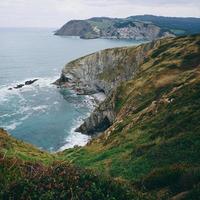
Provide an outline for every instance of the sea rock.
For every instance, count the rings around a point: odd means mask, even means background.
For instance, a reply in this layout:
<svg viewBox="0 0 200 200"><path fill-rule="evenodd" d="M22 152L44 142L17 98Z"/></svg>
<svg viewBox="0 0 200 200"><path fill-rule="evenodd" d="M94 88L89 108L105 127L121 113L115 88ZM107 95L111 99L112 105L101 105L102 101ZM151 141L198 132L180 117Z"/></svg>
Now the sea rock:
<svg viewBox="0 0 200 200"><path fill-rule="evenodd" d="M30 85L39 80L37 79L33 79L35 80L30 80L25 82L25 85Z"/></svg>
<svg viewBox="0 0 200 200"><path fill-rule="evenodd" d="M27 81L23 84L19 84L16 86L12 88L8 88L8 90L12 90L14 88L15 89L19 89L25 86L26 85L30 85L39 80L37 79L32 79L34 80L29 80Z"/></svg>
<svg viewBox="0 0 200 200"><path fill-rule="evenodd" d="M25 84L19 84L13 88L17 89L22 88L24 85Z"/></svg>

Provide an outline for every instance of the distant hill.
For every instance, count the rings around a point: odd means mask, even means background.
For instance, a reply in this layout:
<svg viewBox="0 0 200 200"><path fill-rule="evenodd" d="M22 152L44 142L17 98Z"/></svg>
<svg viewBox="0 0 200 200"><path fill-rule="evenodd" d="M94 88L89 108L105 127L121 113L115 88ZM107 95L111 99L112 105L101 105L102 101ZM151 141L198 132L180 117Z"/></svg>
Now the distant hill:
<svg viewBox="0 0 200 200"><path fill-rule="evenodd" d="M193 34L200 33L200 18L194 18L190 17L186 18L176 17L165 17L161 16L145 15L140 15L136 16L132 16L127 18L127 19L132 20L139 20L144 22L148 22L148 21L162 28L170 29L173 32L178 35L180 35L184 33L187 34ZM178 33L178 31L182 31L182 33ZM176 32L177 29L177 34Z"/></svg>
<svg viewBox="0 0 200 200"><path fill-rule="evenodd" d="M139 15L135 16L131 16L126 18L116 18L100 17L96 17L85 20L72 20L63 25L60 29L56 31L55 35L72 36L79 36L85 39L103 38L122 39L147 40L152 40L168 36L172 36L192 34L200 33L200 18L189 18L171 17L167 17L148 15Z"/></svg>

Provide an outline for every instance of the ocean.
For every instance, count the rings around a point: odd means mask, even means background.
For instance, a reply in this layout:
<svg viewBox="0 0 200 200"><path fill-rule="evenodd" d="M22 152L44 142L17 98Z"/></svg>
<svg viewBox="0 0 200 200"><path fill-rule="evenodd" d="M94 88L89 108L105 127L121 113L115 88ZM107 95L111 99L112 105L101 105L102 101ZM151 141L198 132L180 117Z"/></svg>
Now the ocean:
<svg viewBox="0 0 200 200"><path fill-rule="evenodd" d="M32 144L41 149L53 152L70 148L76 145L82 146L86 144L89 138L88 136L75 132L75 128L82 123L83 119L87 117L93 110L93 105L90 96L78 96L73 92L66 89L60 89L52 84L55 80L59 78L63 66L69 61L102 49L122 46L137 45L142 43L130 40L108 40L104 39L84 40L77 37L66 37L54 36L53 32L55 28L0 28L0 42L1 46L0 51L0 127L4 128L14 137ZM19 84L25 84L23 82L35 79L39 79L31 85L27 85L18 89L7 90L14 87Z"/></svg>

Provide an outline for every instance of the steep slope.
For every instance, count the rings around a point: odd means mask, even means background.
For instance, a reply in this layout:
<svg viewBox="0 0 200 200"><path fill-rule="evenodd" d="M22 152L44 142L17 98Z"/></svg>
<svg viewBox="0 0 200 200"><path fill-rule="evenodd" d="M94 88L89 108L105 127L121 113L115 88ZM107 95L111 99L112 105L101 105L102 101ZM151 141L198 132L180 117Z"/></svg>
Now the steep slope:
<svg viewBox="0 0 200 200"><path fill-rule="evenodd" d="M57 83L66 84L70 87L77 87L77 80L84 87L84 83L89 80L93 83L93 78L100 80L106 80L104 84L110 84L114 79L115 84L111 87L105 87L107 98L94 112L88 120L80 129L89 134L95 133L92 129L88 129L88 125L94 128L93 119L100 117L101 121L96 120L95 126L101 124L104 119L109 119L109 123L99 132L104 131L99 136L92 139L87 146L73 148L60 153L52 154L35 149L32 145L26 144L11 137L4 130L0 129L0 199L67 199L96 200L171 199L182 199L197 200L200 195L200 87L200 35L161 39L155 42L137 47L105 50L106 54L102 53L92 54L93 60L90 55L73 62L79 65L69 64L66 74L62 75ZM84 61L90 69L100 62L103 67L99 72L86 78L84 73L79 73L85 66ZM119 75L117 61L122 67ZM128 76L124 76L127 69L131 70ZM123 78L122 80L115 79L121 74ZM112 122L108 117L113 113ZM107 62L115 68L107 67ZM108 121L103 121L104 126ZM89 88L93 88L93 84L91 84Z"/></svg>
<svg viewBox="0 0 200 200"><path fill-rule="evenodd" d="M141 40L152 40L163 37L176 35L176 36L180 35L193 34L200 33L200 18L191 18L171 17L167 17L148 15L139 15L137 16L133 16L125 18L114 18L98 17L85 20L74 20L70 21L64 25L58 30L56 31L55 35L75 36L79 36L86 39L103 38L128 39Z"/></svg>
<svg viewBox="0 0 200 200"><path fill-rule="evenodd" d="M108 49L101 51L95 53L75 60L67 64L62 71L61 77L55 82L62 87L66 87L70 88L74 90L79 94L92 94L100 92L104 92L108 97L112 90L118 86L122 82L130 80L140 69L141 64L143 63L148 56L151 49L159 45L160 41L157 41L145 44L136 47L127 47ZM115 113L112 108L113 102L114 100L108 98L109 104L104 105L104 102L92 115L77 131L80 132L93 134L104 131L113 121L115 117ZM100 109L103 112L99 112Z"/></svg>
<svg viewBox="0 0 200 200"><path fill-rule="evenodd" d="M73 159L73 163L80 166L98 170L108 174L118 179L128 180L132 182L134 186L139 188L144 191L157 194L157 198L162 198L167 199L177 194L188 199L196 199L199 190L200 176L200 123L200 94L200 35L186 37L172 38L160 40L148 53L148 57L141 65L139 70L132 80L126 81L114 90L95 112L101 113L112 109L115 114L113 121L102 135L91 141L86 147L68 150L60 154L65 159ZM94 112L88 121L93 120ZM87 132L87 128L83 129ZM190 198L186 195L191 195Z"/></svg>
<svg viewBox="0 0 200 200"><path fill-rule="evenodd" d="M136 47L128 47L109 49L103 50L87 56L80 58L69 63L65 66L63 70L60 79L56 82L61 85L65 85L79 91L79 93L87 94L96 93L102 91L107 94L115 87L120 83L124 81L130 80L134 74L139 68L141 63L143 63L145 58L148 56L147 52L154 46L154 42Z"/></svg>
<svg viewBox="0 0 200 200"><path fill-rule="evenodd" d="M60 161L58 156L41 151L30 145L17 140L11 137L2 129L0 129L0 199L5 200L9 199L22 200L32 199L51 200L59 199L60 200L72 199L91 200L123 200L124 198L128 200L135 199L146 199L146 197L141 193L134 191L129 185L125 185L108 177L99 175L94 172L74 167L75 166L70 165L68 161L63 162Z"/></svg>
<svg viewBox="0 0 200 200"><path fill-rule="evenodd" d="M93 34L95 36L96 33L93 30L92 26L87 21L79 20L73 20L69 22L60 29L54 34L58 35L62 35L75 36L81 36L85 34L90 33L91 35L91 39Z"/></svg>
<svg viewBox="0 0 200 200"><path fill-rule="evenodd" d="M93 18L86 20L72 20L68 22L64 25L58 30L56 31L55 35L75 36L79 36L82 38L87 39L102 38L123 39L146 40L153 40L157 38L173 35L171 31L170 30L165 28L161 28L158 26L148 22L148 23L142 21L134 20L131 18L122 19L112 18L98 17L100 18Z"/></svg>

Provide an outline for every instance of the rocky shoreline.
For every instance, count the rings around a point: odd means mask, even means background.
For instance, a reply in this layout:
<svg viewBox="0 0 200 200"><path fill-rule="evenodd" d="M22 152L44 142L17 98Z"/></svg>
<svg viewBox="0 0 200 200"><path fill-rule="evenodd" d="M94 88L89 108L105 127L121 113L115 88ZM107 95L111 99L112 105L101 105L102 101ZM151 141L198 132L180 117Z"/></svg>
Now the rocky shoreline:
<svg viewBox="0 0 200 200"><path fill-rule="evenodd" d="M101 101L97 101L97 106L88 118L84 122L76 131L79 132L90 135L98 135L105 131L108 127L112 125L116 117L115 108L115 89L117 86L125 81L131 80L140 70L140 65L145 62L148 55L148 51L162 41L160 41L143 44L136 47L127 47L108 49L94 53L84 57L80 58L69 63L63 68L62 73L59 79L54 83L60 87L68 88L74 91L79 95L89 95L94 96L99 93L105 95Z"/></svg>

